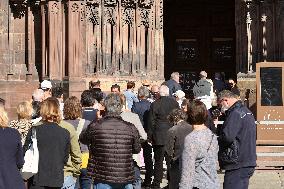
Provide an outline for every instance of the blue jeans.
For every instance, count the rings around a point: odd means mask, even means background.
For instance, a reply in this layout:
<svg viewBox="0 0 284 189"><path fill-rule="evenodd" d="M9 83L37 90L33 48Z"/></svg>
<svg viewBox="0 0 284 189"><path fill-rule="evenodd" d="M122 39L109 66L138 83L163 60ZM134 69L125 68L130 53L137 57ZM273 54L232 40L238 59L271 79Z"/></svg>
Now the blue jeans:
<svg viewBox="0 0 284 189"><path fill-rule="evenodd" d="M142 180L140 176L140 170L138 166L134 166L135 180L133 184L133 189L141 189Z"/></svg>
<svg viewBox="0 0 284 189"><path fill-rule="evenodd" d="M92 181L92 179L88 177L87 176L87 170L88 169L84 168L80 170L81 172L80 176L77 180L76 184L75 189L91 189Z"/></svg>
<svg viewBox="0 0 284 189"><path fill-rule="evenodd" d="M65 178L64 176L64 181L63 185L61 189L74 189L75 188L76 180L73 176L66 176Z"/></svg>
<svg viewBox="0 0 284 189"><path fill-rule="evenodd" d="M94 185L94 189L133 189L133 188L132 184L127 184L123 186L120 184L109 184L111 185L107 184L99 183Z"/></svg>
<svg viewBox="0 0 284 189"><path fill-rule="evenodd" d="M225 171L223 187L225 189L248 189L249 184L249 180L252 175L253 175L255 168L253 167L245 167L234 170L227 170Z"/></svg>

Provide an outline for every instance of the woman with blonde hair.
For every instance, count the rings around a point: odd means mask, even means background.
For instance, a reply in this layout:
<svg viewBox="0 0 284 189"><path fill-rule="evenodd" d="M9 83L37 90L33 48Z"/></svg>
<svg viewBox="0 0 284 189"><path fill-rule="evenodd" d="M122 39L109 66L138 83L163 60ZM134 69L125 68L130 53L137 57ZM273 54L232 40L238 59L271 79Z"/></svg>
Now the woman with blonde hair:
<svg viewBox="0 0 284 189"><path fill-rule="evenodd" d="M32 126L31 120L33 112L33 108L31 103L27 101L25 101L18 104L17 108L17 112L18 118L19 119L11 121L9 125L12 128L16 128L14 129L18 130L21 135L22 139L22 145L23 145L27 134L29 130Z"/></svg>
<svg viewBox="0 0 284 189"><path fill-rule="evenodd" d="M68 160L70 148L70 136L69 132L65 129L59 126L61 119L61 112L59 107L59 103L57 99L52 97L50 97L41 103L40 114L42 118L42 123L39 125L31 128L28 133L25 143L24 148L25 152L28 148L28 147L31 142L32 129L36 130L36 135L40 157L39 155L38 173L33 176L29 181L29 189L45 189L49 188L58 189L63 186L64 178L63 169Z"/></svg>
<svg viewBox="0 0 284 189"><path fill-rule="evenodd" d="M8 128L8 117L6 112L3 107L0 107L0 145L0 155L1 159L0 170L0 188L11 189L23 189L25 188L23 180L20 174L19 169L21 169L24 163L23 155L23 151L21 141L21 137L18 131L12 128Z"/></svg>

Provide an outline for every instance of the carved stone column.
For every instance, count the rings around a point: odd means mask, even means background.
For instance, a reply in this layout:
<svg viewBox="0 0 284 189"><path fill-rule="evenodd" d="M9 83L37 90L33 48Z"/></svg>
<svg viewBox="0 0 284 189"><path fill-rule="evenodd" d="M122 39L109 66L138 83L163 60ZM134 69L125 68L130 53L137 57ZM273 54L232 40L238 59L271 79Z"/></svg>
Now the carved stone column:
<svg viewBox="0 0 284 189"><path fill-rule="evenodd" d="M266 34L267 31L266 26L267 17L264 13L261 18L262 26L262 51L263 61L266 62L267 60L267 49Z"/></svg>
<svg viewBox="0 0 284 189"><path fill-rule="evenodd" d="M30 38L29 33L30 29L29 14L27 5L24 1L2 0L0 2L0 98L2 98L6 101L5 108L7 110L10 119L16 119L16 106L21 102L25 100L30 100L32 91L39 86L37 81L30 81L32 79L28 73L28 69L33 67L29 61L28 57L30 57L31 50L28 41Z"/></svg>
<svg viewBox="0 0 284 189"><path fill-rule="evenodd" d="M12 57L10 52L9 45L9 40L8 42L9 36L8 30L9 26L9 22L10 18L9 19L10 14L9 5L9 1L7 0L4 0L0 1L0 44L1 42L0 51L0 80L4 80L7 79L7 73L9 73L9 68Z"/></svg>
<svg viewBox="0 0 284 189"><path fill-rule="evenodd" d="M63 33L65 32L64 27L63 15L64 7L62 3L57 1L48 1L47 4L48 8L48 12L47 17L48 15L46 26L48 26L48 50L47 62L49 69L49 78L55 80L60 80L63 78L64 74L63 70L64 62L64 55L62 52L65 48L64 44L65 40L63 37Z"/></svg>
<svg viewBox="0 0 284 189"><path fill-rule="evenodd" d="M67 11L66 10L67 15L66 26L67 26L66 31L68 33L67 44L66 42L67 48L67 63L68 67L66 67L68 73L66 78L68 84L68 88L70 95L74 95L79 97L82 91L85 90L85 84L84 78L91 72L89 72L91 60L90 58L91 52L94 52L90 45L94 43L92 36L93 36L88 26L87 21L88 17L85 15L91 13L86 11L86 4L82 1L68 1L66 5Z"/></svg>
<svg viewBox="0 0 284 189"><path fill-rule="evenodd" d="M68 12L68 76L71 77L77 77L77 78L81 77L85 70L85 63L83 55L85 50L85 37L86 31L84 26L83 25L84 20L81 20L81 14L85 11L85 7L83 5L82 6L80 1L69 1L67 2Z"/></svg>

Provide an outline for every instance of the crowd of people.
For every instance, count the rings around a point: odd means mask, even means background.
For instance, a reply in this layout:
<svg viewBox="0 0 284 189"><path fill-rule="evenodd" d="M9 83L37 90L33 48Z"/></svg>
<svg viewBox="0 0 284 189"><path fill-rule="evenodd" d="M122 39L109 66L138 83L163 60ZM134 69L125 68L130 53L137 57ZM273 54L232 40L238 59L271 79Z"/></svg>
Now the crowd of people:
<svg viewBox="0 0 284 189"><path fill-rule="evenodd" d="M5 101L1 98L0 109L0 171L0 189L127 189L160 189L164 173L164 162L166 162L166 177L168 181L167 189L219 189L220 185L217 170L221 169L225 170L223 189L248 189L249 179L253 174L256 164L256 127L254 117L251 112L240 99L240 93L234 80L229 78L229 86L222 81L220 73L216 73L214 81L207 79L206 71L200 71L200 80L193 87L194 100L187 98L179 83L179 72L171 73L171 79L158 86L145 81L135 93L135 82L129 81L125 90L121 92L121 87L116 84L112 85L108 95L100 89L100 81L91 81L88 90L83 91L80 98L73 96L63 99L63 89L58 86L53 86L50 81L44 80L38 89L33 92L31 101L21 102L17 107L18 120L9 120L5 108ZM27 177L22 168L27 162L27 153L36 141L39 157L36 165L37 171ZM145 177L142 181L140 171L145 165ZM224 120L223 124L217 126L217 120Z"/></svg>

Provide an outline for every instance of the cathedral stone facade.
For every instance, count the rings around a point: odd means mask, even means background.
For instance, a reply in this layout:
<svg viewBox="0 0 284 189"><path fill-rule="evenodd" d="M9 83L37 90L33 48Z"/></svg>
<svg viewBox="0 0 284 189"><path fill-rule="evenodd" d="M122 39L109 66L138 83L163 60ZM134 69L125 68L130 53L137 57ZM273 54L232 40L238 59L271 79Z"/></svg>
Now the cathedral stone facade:
<svg viewBox="0 0 284 189"><path fill-rule="evenodd" d="M146 79L154 83L159 83L173 71L193 70L197 72L202 69L206 69L210 72L217 71L227 72L233 77L240 73L254 73L256 62L269 61L280 61L284 59L284 0L236 0L232 3L222 0L215 2L205 0L83 0L0 0L0 97L6 99L7 107L13 109L18 102L30 98L32 90L38 87L39 81L49 79L63 86L70 95L78 95L87 88L89 80L100 78L104 90L109 90L110 84L115 82L125 85L125 81L132 80L139 82ZM203 36L213 36L207 39L207 45L198 46L199 42L203 37L195 38L190 28L201 28L209 23L210 27L204 29L209 31L213 28L218 28L213 32ZM202 21L205 5L213 13L208 15L208 22ZM228 34L217 36L221 31L229 31ZM196 6L195 13L191 14L191 8ZM201 20L195 18L197 13L201 15ZM202 49L212 49L212 52L203 51ZM195 60L196 64L186 64ZM189 50L185 49L186 45L190 46ZM243 90L247 90L245 84ZM207 66L212 62L212 66Z"/></svg>

